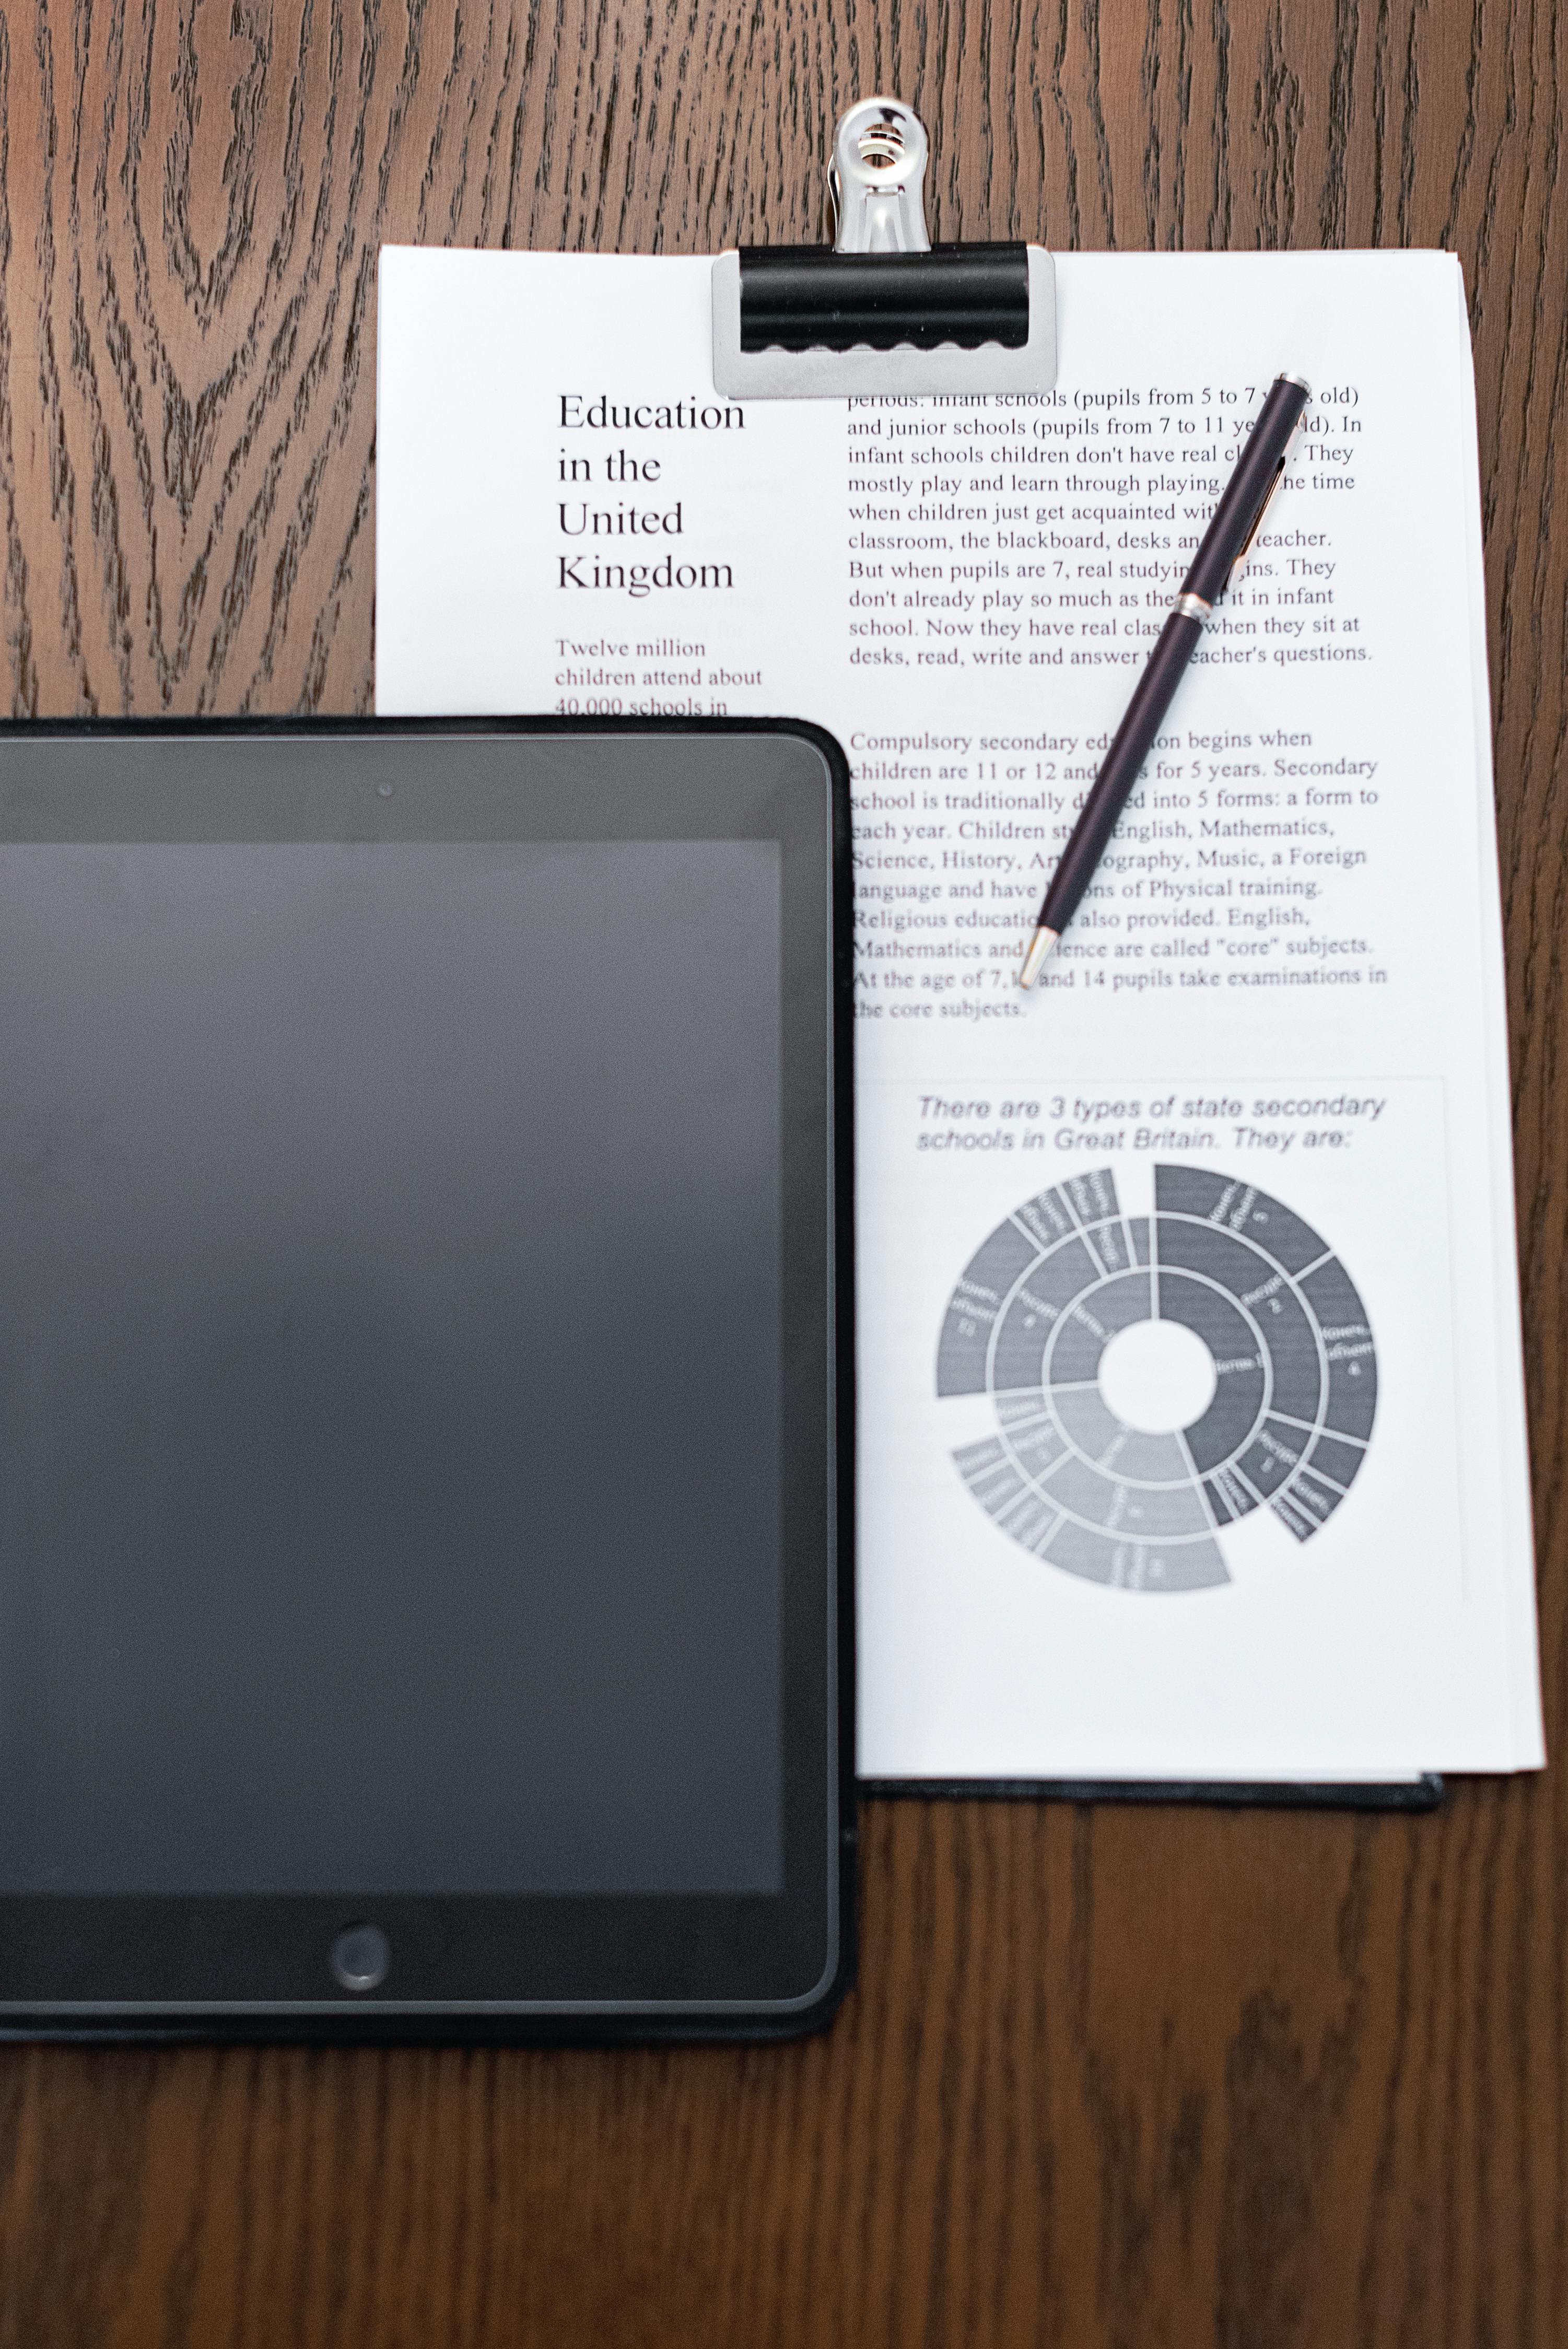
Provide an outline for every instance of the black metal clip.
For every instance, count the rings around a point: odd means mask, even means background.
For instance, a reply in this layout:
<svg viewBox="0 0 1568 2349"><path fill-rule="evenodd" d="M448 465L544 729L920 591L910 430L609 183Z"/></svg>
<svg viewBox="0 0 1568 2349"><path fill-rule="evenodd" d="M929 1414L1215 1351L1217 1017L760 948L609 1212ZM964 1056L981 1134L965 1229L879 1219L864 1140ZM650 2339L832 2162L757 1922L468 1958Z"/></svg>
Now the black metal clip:
<svg viewBox="0 0 1568 2349"><path fill-rule="evenodd" d="M1056 372L1056 305L1054 262L1045 248L1019 243L929 245L922 191L929 146L920 118L898 100L872 97L847 111L837 125L830 180L836 213L836 245L751 247L722 253L713 270L714 380L718 392L735 397L792 398L1042 391L1053 387Z"/></svg>

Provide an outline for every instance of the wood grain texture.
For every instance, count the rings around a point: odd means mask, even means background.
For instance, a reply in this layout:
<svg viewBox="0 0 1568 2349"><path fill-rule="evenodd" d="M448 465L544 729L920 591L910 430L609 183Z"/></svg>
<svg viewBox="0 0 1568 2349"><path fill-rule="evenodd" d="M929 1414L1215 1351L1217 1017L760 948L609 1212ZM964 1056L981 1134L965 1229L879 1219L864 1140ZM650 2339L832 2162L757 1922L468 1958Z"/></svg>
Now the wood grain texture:
<svg viewBox="0 0 1568 2349"><path fill-rule="evenodd" d="M876 1804L867 1811L862 1983L830 2038L782 2051L534 2054L8 2050L0 2054L0 2349L486 2349L540 2344L1108 2349L1553 2349L1568 2339L1568 1821L1560 1774L1465 1787L1424 1820ZM1564 1721L1567 1103L1563 1065L1568 629L1568 190L1564 186L1564 23L1548 0L3 0L0 8L0 594L6 686L14 712L369 709L372 672L375 258L381 239L682 250L821 232L820 159L838 108L879 87L906 95L932 126L938 233L1128 247L1447 243L1464 258L1477 348L1546 1691L1553 1735Z"/></svg>

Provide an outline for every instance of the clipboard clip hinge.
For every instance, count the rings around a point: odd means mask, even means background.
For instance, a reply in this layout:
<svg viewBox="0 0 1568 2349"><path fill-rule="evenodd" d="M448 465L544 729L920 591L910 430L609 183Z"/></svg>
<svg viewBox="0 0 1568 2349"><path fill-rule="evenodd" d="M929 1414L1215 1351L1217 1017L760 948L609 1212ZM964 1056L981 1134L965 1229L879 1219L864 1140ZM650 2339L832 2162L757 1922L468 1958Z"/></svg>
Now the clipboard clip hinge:
<svg viewBox="0 0 1568 2349"><path fill-rule="evenodd" d="M828 177L837 226L834 247L759 246L720 254L713 268L714 379L720 394L767 398L1040 392L1053 388L1056 371L1055 264L1044 248L1020 243L931 245L924 215L923 183L930 146L920 118L900 101L878 96L849 109L837 124Z"/></svg>
<svg viewBox="0 0 1568 2349"><path fill-rule="evenodd" d="M828 182L835 217L835 253L924 253L932 250L924 213L923 183L930 146L923 125L913 110L897 100L872 98L845 111L836 127Z"/></svg>

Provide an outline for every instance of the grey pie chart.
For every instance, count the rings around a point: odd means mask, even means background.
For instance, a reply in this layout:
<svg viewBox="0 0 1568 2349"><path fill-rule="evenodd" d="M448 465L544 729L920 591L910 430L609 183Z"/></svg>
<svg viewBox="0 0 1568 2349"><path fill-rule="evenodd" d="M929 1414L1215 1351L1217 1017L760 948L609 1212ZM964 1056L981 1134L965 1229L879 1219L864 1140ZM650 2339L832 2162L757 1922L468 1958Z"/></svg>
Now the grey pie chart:
<svg viewBox="0 0 1568 2349"><path fill-rule="evenodd" d="M1029 1199L990 1232L960 1277L946 1308L938 1350L937 1395L989 1395L996 1433L955 1449L954 1462L973 1497L1012 1539L1042 1561L1099 1583L1145 1592L1187 1590L1227 1582L1223 1529L1255 1509L1267 1507L1299 1542L1312 1537L1344 1499L1362 1464L1376 1417L1377 1376L1373 1335L1355 1284L1325 1240L1289 1207L1252 1185L1201 1167L1157 1165L1152 1216L1123 1215L1110 1171L1075 1175ZM1106 1387L1118 1340L1144 1323L1201 1341L1206 1355L1208 1401L1183 1425L1140 1426L1112 1407Z"/></svg>

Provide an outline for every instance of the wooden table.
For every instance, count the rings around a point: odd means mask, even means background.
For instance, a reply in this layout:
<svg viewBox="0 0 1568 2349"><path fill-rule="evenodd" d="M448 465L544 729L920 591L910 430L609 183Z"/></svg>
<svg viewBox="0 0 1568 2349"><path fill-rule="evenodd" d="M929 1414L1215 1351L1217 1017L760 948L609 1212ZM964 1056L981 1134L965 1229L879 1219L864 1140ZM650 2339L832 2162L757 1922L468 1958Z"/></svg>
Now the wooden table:
<svg viewBox="0 0 1568 2349"><path fill-rule="evenodd" d="M867 1806L861 1984L829 2037L780 2051L618 2053L0 2052L0 2349L286 2349L679 2344L679 2349L1019 2344L1229 2349L1551 2349L1568 2339L1568 1883L1562 1776L1458 1786L1441 1813L1419 1819L902 1803ZM1568 57L1553 0L560 0L533 15L498 0L5 0L0 10L0 457L5 671L15 713L369 710L372 698L375 267L380 241L707 251L728 240L821 234L822 157L837 109L874 88L907 96L932 128L936 233L1130 247L1445 243L1463 256L1476 334L1546 1691L1553 1729L1563 1717L1565 1361L1568 482L1556 498L1568 406Z"/></svg>

